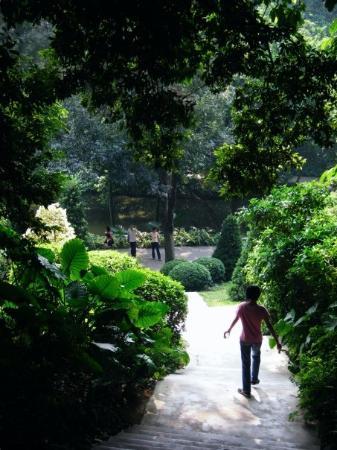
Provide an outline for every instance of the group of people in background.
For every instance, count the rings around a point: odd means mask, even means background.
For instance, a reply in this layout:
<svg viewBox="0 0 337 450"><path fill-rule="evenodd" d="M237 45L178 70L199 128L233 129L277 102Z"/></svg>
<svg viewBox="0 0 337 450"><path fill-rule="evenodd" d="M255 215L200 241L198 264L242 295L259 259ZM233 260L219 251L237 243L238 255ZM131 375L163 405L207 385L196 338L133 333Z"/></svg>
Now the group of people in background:
<svg viewBox="0 0 337 450"><path fill-rule="evenodd" d="M160 245L160 236L158 227L153 227L151 233L151 239L152 259L155 259L157 254L158 260L161 260ZM137 239L138 231L136 227L133 225L128 228L127 234L127 239L129 243L130 247L131 256L136 257L137 247ZM107 247L112 248L114 241L113 237L113 233L110 226L106 226L105 239L104 243Z"/></svg>

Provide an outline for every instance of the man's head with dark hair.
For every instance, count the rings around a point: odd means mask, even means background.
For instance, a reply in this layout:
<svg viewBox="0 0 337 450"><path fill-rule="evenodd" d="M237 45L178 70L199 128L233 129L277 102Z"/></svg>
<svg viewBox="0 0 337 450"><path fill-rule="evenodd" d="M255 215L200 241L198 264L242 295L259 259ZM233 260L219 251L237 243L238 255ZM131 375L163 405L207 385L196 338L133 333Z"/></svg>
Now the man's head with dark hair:
<svg viewBox="0 0 337 450"><path fill-rule="evenodd" d="M246 298L250 300L257 301L261 293L261 289L257 286L255 285L251 285L247 287L246 292Z"/></svg>

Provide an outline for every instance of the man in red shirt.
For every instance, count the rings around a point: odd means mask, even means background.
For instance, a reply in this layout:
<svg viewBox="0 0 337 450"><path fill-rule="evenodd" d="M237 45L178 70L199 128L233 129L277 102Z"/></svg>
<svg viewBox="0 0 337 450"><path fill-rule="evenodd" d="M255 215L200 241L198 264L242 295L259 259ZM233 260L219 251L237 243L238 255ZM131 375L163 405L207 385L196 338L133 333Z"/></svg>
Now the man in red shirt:
<svg viewBox="0 0 337 450"><path fill-rule="evenodd" d="M258 376L260 364L260 350L262 342L262 338L261 325L264 320L270 332L276 341L279 353L282 347L271 323L269 313L266 308L256 303L262 290L257 286L249 286L246 290L246 300L239 305L237 311L236 316L228 330L224 334L225 339L229 335L232 329L239 319L241 319L243 329L240 338L241 355L242 365L242 381L243 385L242 389L238 389L239 393L248 398L251 398L251 385L258 384L259 382ZM251 371L251 353L253 362Z"/></svg>

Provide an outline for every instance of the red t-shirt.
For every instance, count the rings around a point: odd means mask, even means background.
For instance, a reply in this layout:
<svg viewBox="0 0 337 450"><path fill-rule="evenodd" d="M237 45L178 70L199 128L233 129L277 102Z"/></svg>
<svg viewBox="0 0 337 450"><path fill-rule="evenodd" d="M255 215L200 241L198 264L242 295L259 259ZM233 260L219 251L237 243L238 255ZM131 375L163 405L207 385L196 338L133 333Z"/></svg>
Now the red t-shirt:
<svg viewBox="0 0 337 450"><path fill-rule="evenodd" d="M269 314L267 310L262 306L255 303L251 303L248 301L240 303L237 310L237 315L241 320L243 329L241 334L240 339L243 342L251 344L258 344L262 343L262 338L261 325L262 321L269 318Z"/></svg>

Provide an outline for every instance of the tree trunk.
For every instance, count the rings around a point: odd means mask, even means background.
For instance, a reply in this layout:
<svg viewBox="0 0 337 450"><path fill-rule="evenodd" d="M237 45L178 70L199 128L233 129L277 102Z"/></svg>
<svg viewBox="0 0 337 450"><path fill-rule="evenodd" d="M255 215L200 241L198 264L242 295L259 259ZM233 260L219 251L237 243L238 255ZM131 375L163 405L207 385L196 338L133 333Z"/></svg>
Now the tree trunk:
<svg viewBox="0 0 337 450"><path fill-rule="evenodd" d="M155 221L158 223L160 220L160 207L161 199L159 195L157 197L156 204L156 208Z"/></svg>
<svg viewBox="0 0 337 450"><path fill-rule="evenodd" d="M169 173L163 170L162 177L162 184L166 186L166 193L164 201L163 222L164 241L165 255L165 262L175 259L174 242L173 234L174 230L174 215L176 203L176 195L178 179L176 174Z"/></svg>
<svg viewBox="0 0 337 450"><path fill-rule="evenodd" d="M113 191L111 182L111 178L110 171L108 173L108 181L107 192L108 190L107 197L108 208L109 216L109 225L115 225L115 212L114 208Z"/></svg>

